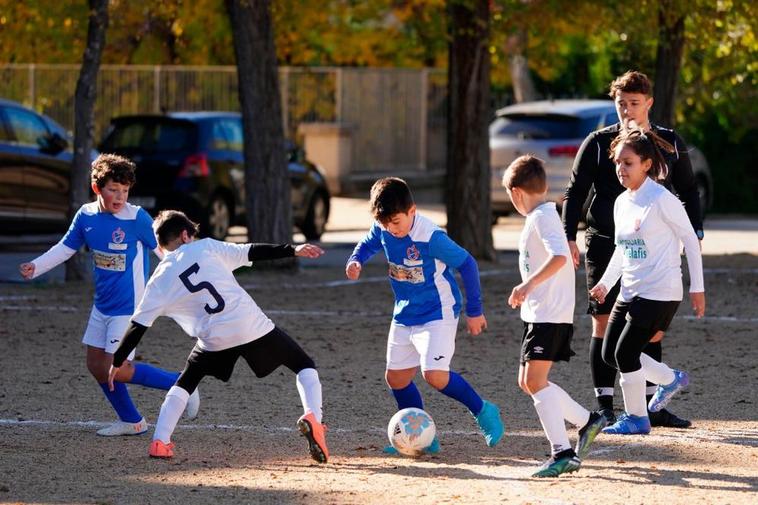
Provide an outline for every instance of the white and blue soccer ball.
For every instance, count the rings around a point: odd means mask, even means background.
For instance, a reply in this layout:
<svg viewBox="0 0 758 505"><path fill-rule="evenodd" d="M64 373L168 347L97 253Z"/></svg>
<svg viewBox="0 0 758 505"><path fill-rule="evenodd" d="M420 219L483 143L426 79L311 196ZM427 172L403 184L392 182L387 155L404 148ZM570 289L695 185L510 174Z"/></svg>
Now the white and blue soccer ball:
<svg viewBox="0 0 758 505"><path fill-rule="evenodd" d="M429 447L434 439L436 434L436 427L434 422L430 415L422 409L416 408L406 408L395 413L390 420L388 427L388 437L391 444L400 454L411 456L418 456L423 454L425 448Z"/></svg>

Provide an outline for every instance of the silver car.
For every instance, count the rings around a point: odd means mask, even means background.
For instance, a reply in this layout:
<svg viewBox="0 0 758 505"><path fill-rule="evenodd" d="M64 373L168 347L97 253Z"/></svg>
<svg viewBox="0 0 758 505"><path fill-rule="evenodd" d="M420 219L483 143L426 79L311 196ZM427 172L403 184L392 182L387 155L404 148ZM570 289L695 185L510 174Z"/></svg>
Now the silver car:
<svg viewBox="0 0 758 505"><path fill-rule="evenodd" d="M563 99L530 102L513 105L498 110L489 130L492 174L491 187L493 218L513 212L513 207L501 182L504 171L513 160L522 154L532 154L545 161L548 187L548 198L561 206L565 190L569 182L575 155L586 136L593 131L619 122L613 101L608 100ZM712 180L710 170L703 154L696 148L689 146L689 153L701 200L701 207L704 211L710 206L712 199Z"/></svg>

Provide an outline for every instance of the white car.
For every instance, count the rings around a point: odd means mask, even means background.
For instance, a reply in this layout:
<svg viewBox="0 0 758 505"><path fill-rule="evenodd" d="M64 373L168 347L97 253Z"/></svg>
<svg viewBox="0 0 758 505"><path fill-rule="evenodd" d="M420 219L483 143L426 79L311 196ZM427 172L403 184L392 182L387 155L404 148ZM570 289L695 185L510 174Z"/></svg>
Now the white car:
<svg viewBox="0 0 758 505"><path fill-rule="evenodd" d="M548 198L561 206L566 188L569 182L575 155L586 136L593 131L619 122L613 101L608 100L568 99L529 102L513 105L498 110L489 130L491 157L491 190L493 218L513 212L513 207L501 182L504 171L515 158L524 154L532 154L545 161L548 187ZM701 208L705 211L712 201L712 179L706 159L697 148L689 146L689 153L701 198Z"/></svg>

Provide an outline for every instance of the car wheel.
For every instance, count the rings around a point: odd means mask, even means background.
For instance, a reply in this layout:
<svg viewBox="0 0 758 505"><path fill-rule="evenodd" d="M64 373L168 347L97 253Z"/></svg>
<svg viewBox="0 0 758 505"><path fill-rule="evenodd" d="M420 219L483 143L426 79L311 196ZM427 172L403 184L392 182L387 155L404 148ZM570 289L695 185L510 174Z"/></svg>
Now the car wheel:
<svg viewBox="0 0 758 505"><path fill-rule="evenodd" d="M318 240L324 234L329 213L329 207L328 196L321 192L316 192L313 196L309 204L308 210L301 230L307 240Z"/></svg>
<svg viewBox="0 0 758 505"><path fill-rule="evenodd" d="M224 240L228 234L231 223L231 219L232 213L228 202L222 195L217 195L213 197L207 209L204 225L204 235L219 240Z"/></svg>

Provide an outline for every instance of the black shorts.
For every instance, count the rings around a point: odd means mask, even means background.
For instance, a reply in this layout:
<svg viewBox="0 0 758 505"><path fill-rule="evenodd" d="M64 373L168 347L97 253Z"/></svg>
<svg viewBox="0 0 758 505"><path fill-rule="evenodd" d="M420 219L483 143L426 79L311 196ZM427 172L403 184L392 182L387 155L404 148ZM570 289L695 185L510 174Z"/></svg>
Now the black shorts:
<svg viewBox="0 0 758 505"><path fill-rule="evenodd" d="M573 324L561 323L524 323L524 331L522 339L520 362L522 364L531 360L562 361L569 361L571 356L575 355L571 348L571 342L573 334Z"/></svg>
<svg viewBox="0 0 758 505"><path fill-rule="evenodd" d="M617 327L623 328L627 322L631 325L649 330L651 339L658 331L666 331L669 327L677 311L680 301L661 301L645 299L646 298L635 297L631 302L627 302L619 300L616 302L610 315L606 335L610 331L614 331L613 327ZM619 328L618 332L620 335L621 331Z"/></svg>
<svg viewBox="0 0 758 505"><path fill-rule="evenodd" d="M602 277L610 261L615 249L614 238L587 231L585 238L585 245L586 249L585 260L585 267L588 291L598 283ZM596 300L588 296L588 306L587 313L593 315L599 315L610 314L616 300L619 294L620 286L620 282L617 282L609 291L606 296L604 303L600 303Z"/></svg>
<svg viewBox="0 0 758 505"><path fill-rule="evenodd" d="M286 366L296 373L305 368L315 368L314 362L292 338L279 328L275 328L262 337L242 345L219 351L209 351L201 349L196 345L191 352L187 360L187 367L183 373L187 373L198 381L205 376L212 376L227 383L230 378L238 358L243 357L258 378L265 377L282 365Z"/></svg>

